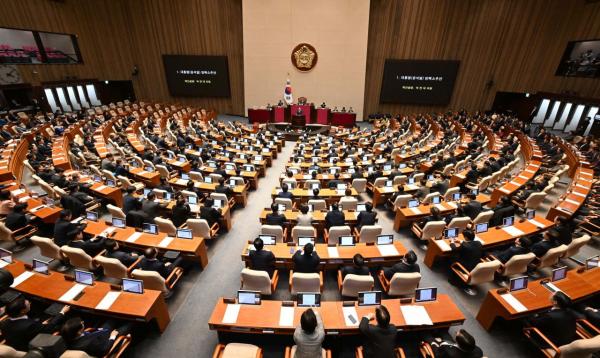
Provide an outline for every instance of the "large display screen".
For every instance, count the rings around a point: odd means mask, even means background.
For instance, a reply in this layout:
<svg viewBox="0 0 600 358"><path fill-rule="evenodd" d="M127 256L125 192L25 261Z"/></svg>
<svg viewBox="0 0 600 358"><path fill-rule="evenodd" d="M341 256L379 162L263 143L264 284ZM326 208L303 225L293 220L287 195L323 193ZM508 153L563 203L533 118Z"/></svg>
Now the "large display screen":
<svg viewBox="0 0 600 358"><path fill-rule="evenodd" d="M452 95L454 84L457 74L460 62L447 60L402 60L388 59L385 63L384 72L381 89L380 100L381 103L421 104L440 105L444 105L449 103Z"/></svg>
<svg viewBox="0 0 600 358"><path fill-rule="evenodd" d="M170 94L174 96L199 97L230 97L230 89L228 67L228 61L226 56L207 56L185 55L163 55L163 60L167 82Z"/></svg>
<svg viewBox="0 0 600 358"><path fill-rule="evenodd" d="M78 46L76 35L5 28L0 28L0 63L7 64L30 64L59 63L64 64L81 63L81 57Z"/></svg>
<svg viewBox="0 0 600 358"><path fill-rule="evenodd" d="M600 40L589 40L585 41L573 41L568 43L560 63L556 71L555 75L560 76L589 77L600 77Z"/></svg>

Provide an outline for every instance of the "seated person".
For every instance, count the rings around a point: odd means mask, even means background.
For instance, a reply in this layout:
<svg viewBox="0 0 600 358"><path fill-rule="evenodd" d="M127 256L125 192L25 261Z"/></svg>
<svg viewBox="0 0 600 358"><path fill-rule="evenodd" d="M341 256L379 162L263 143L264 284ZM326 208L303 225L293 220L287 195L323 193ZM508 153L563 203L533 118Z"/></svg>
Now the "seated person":
<svg viewBox="0 0 600 358"><path fill-rule="evenodd" d="M362 275L369 275L371 270L365 265L364 258L361 254L358 253L353 256L353 266L346 266L342 267L341 271L343 279L347 274Z"/></svg>
<svg viewBox="0 0 600 358"><path fill-rule="evenodd" d="M288 170L287 172L286 170L286 182L291 182L295 184L291 186L293 187L297 187L297 181L294 176L294 174L293 172ZM289 188L289 185L288 186Z"/></svg>
<svg viewBox="0 0 600 358"><path fill-rule="evenodd" d="M273 225L284 226L288 223L287 222L285 215L281 213L279 213L278 208L278 204L273 203L271 206L271 212L266 215L265 222L266 225Z"/></svg>
<svg viewBox="0 0 600 358"><path fill-rule="evenodd" d="M162 190L173 193L173 188L169 183L165 177L161 177L160 180L160 184L155 188L157 189Z"/></svg>
<svg viewBox="0 0 600 358"><path fill-rule="evenodd" d="M74 350L83 351L91 356L98 357L104 357L110 350L118 337L128 334L130 328L130 324L125 325L116 329L112 328L115 324L110 321L99 328L91 330L86 330L84 323L80 318L71 318L65 322L60 331L60 335L64 339L67 349Z"/></svg>
<svg viewBox="0 0 600 358"><path fill-rule="evenodd" d="M185 223L191 216L191 209L183 195L178 195L176 201L175 205L173 206L172 211L171 220L176 227L179 227Z"/></svg>
<svg viewBox="0 0 600 358"><path fill-rule="evenodd" d="M504 196L500 198L500 203L493 209L494 213L490 221L490 226L495 226L502 225L504 218L516 215L516 210L508 196Z"/></svg>
<svg viewBox="0 0 600 358"><path fill-rule="evenodd" d="M89 256L93 257L99 254L104 248L106 238L98 236L93 238L89 239L84 235L80 236L82 237L77 237L68 243L67 245L74 248L78 248L84 250Z"/></svg>
<svg viewBox="0 0 600 358"><path fill-rule="evenodd" d="M476 200L477 196L472 193L471 192L468 196L469 202L463 205L462 208L464 213L472 219L475 219L476 216L484 210L482 204L478 201Z"/></svg>
<svg viewBox="0 0 600 358"><path fill-rule="evenodd" d="M67 245L68 243L76 238L83 238L83 226L79 224L71 223L72 217L72 213L66 209L61 211L59 215L59 219L55 222L54 229L53 240L56 245L60 246Z"/></svg>
<svg viewBox="0 0 600 358"><path fill-rule="evenodd" d="M70 194L71 192L76 193L75 187L79 187L77 185L73 185L73 190L66 195L63 195L60 200L60 203L63 208L68 210L72 213L74 218L76 218L85 215L86 209L85 203L80 200L76 197Z"/></svg>
<svg viewBox="0 0 600 358"><path fill-rule="evenodd" d="M225 194L228 199L230 199L234 194L234 193L233 189L228 186L225 185L225 181L224 177L220 177L222 178L219 178L218 184L215 188L215 192Z"/></svg>
<svg viewBox="0 0 600 358"><path fill-rule="evenodd" d="M376 309L375 315L369 313L360 320L359 330L365 337L363 348L363 356L366 358L379 358L383 357L387 358L391 358L395 357L395 347L397 331L396 327L392 324L390 324L390 315L387 309L384 305L379 305ZM372 325L368 323L375 318L378 325Z"/></svg>
<svg viewBox="0 0 600 358"><path fill-rule="evenodd" d="M299 250L293 255L292 260L294 264L294 272L307 273L316 273L319 271L318 268L320 262L320 258L316 252L314 252L314 247L312 243L308 243L304 246L304 250Z"/></svg>
<svg viewBox="0 0 600 358"><path fill-rule="evenodd" d="M390 267L383 268L384 275L387 280L391 280L395 273L407 273L420 272L420 268L417 262L417 255L413 250L409 250L403 257L401 261Z"/></svg>
<svg viewBox="0 0 600 358"><path fill-rule="evenodd" d="M269 272L268 273L271 278L275 269L275 258L274 254L270 251L264 249L264 241L260 238L256 238L253 243L255 250L249 251L249 268L253 270L257 270Z"/></svg>
<svg viewBox="0 0 600 358"><path fill-rule="evenodd" d="M105 256L111 258L118 259L124 266L128 267L132 265L138 258L138 253L129 253L120 249L118 242L112 239L106 239L104 242L104 247L106 251Z"/></svg>
<svg viewBox="0 0 600 358"><path fill-rule="evenodd" d="M339 207L337 203L333 203L335 204L332 204L331 211L328 212L325 217L325 225L327 229L329 229L334 226L344 226L345 224L345 216L343 212L339 210Z"/></svg>
<svg viewBox="0 0 600 358"><path fill-rule="evenodd" d="M8 215L12 210L16 204L15 200L12 199L11 196L10 192L7 190L2 190L4 191L0 191L0 215Z"/></svg>
<svg viewBox="0 0 600 358"><path fill-rule="evenodd" d="M515 240L514 244L502 251L498 252L494 255L498 260L504 264L510 260L513 256L518 255L526 254L530 252L529 247L531 246L531 242L527 237L522 237Z"/></svg>
<svg viewBox="0 0 600 358"><path fill-rule="evenodd" d="M201 188L196 187L194 181L189 179L186 185L186 191L189 191L194 193L200 198L204 196L204 193L199 189Z"/></svg>
<svg viewBox="0 0 600 358"><path fill-rule="evenodd" d="M458 206L455 213L447 215L444 219L447 225L455 218L460 218L467 217L464 213L463 208L460 206Z"/></svg>
<svg viewBox="0 0 600 358"><path fill-rule="evenodd" d="M454 242L450 244L452 251L456 254L455 260L463 266L466 270L471 271L479 264L481 259L483 255L483 251L481 242L475 240L475 233L471 230L467 229L463 231L463 237L464 239L458 247Z"/></svg>
<svg viewBox="0 0 600 358"><path fill-rule="evenodd" d="M166 207L168 204L162 204L155 201L157 195L152 191L147 194L147 199L142 201L142 211L145 212L148 217L152 220L159 215L161 209Z"/></svg>
<svg viewBox="0 0 600 358"><path fill-rule="evenodd" d="M531 245L530 250L539 258L543 257L548 251L556 246L552 231L548 230L543 233L542 240L538 241Z"/></svg>
<svg viewBox="0 0 600 358"><path fill-rule="evenodd" d="M12 212L7 215L4 224L9 230L14 231L21 229L28 225L29 221L25 213L27 207L27 203L20 203L15 205Z"/></svg>
<svg viewBox="0 0 600 358"><path fill-rule="evenodd" d="M293 194L290 192L289 191L289 187L287 183L283 183L281 186L281 192L276 196L279 198L284 198L293 200L294 198Z"/></svg>
<svg viewBox="0 0 600 358"><path fill-rule="evenodd" d="M152 223L154 219L149 216L142 209L142 202L138 200L134 200L132 204L133 209L129 211L126 215L126 225L137 228L142 228L143 223Z"/></svg>
<svg viewBox="0 0 600 358"><path fill-rule="evenodd" d="M424 228L427 223L435 221L444 221L444 217L440 215L440 210L439 208L435 206L431 206L430 209L430 215L421 220L418 223L414 224L422 230Z"/></svg>
<svg viewBox="0 0 600 358"><path fill-rule="evenodd" d="M564 245L569 245L572 241L573 237L572 236L574 229L572 221L562 216L559 216L555 219L556 225L552 230L554 231L553 235L556 246L563 244Z"/></svg>
<svg viewBox="0 0 600 358"><path fill-rule="evenodd" d="M222 214L221 209L214 208L214 200L211 198L207 198L204 202L203 206L200 207L200 219L204 219L208 222L209 226L211 226L218 222L222 219Z"/></svg>
<svg viewBox="0 0 600 358"><path fill-rule="evenodd" d="M300 212L301 212L298 216L296 220L297 221L297 225L302 226L312 226L312 222L313 218L311 214L309 212L309 207L306 205L302 205L300 208Z"/></svg>
<svg viewBox="0 0 600 358"><path fill-rule="evenodd" d="M126 215L131 210L135 210L135 206L134 201L139 201L137 197L133 196L136 190L134 186L130 186L125 189L126 194L123 198L123 211Z"/></svg>
<svg viewBox="0 0 600 358"><path fill-rule="evenodd" d="M172 263L165 260L166 262L161 261L157 258L158 254L157 249L153 247L149 247L144 251L144 255L141 260L137 267L139 269L149 271L155 271L159 273L162 277L166 279L176 267L180 267L182 262L182 258L180 254Z"/></svg>
<svg viewBox="0 0 600 358"><path fill-rule="evenodd" d="M525 189L520 191L512 199L518 202L524 202L532 193L536 192L536 189L535 184L533 181L529 181L526 185Z"/></svg>
<svg viewBox="0 0 600 358"><path fill-rule="evenodd" d="M528 320L529 325L538 329L557 347L571 343L578 338L576 331L576 320L583 316L572 309L573 304L570 298L561 291L557 291L551 297L552 307L548 312L537 314ZM545 348L546 342L538 342Z"/></svg>
<svg viewBox="0 0 600 358"><path fill-rule="evenodd" d="M64 319L65 314L69 311L70 306L64 306L58 315L51 317L49 321L45 323L28 316L31 308L30 302L23 297L18 297L6 305L6 313L9 317L0 323L0 330L4 339L6 340L6 344L19 351L28 351L28 344L38 333L51 333L57 330L60 326Z"/></svg>
<svg viewBox="0 0 600 358"><path fill-rule="evenodd" d="M295 329L293 336L296 347L295 358L300 358L321 357L322 353L322 343L325 337L325 333L322 320L318 312L309 308L302 313L300 321L300 326Z"/></svg>
<svg viewBox="0 0 600 358"><path fill-rule="evenodd" d="M441 338L436 338L429 343L436 358L478 358L483 357L483 352L476 344L475 339L468 332L463 329L459 329L455 336L453 343L451 339L445 340Z"/></svg>
<svg viewBox="0 0 600 358"><path fill-rule="evenodd" d="M338 184L344 184L344 181L340 179L340 174L338 170L334 175L334 179L330 180L327 185L328 188L331 189L336 189Z"/></svg>
<svg viewBox="0 0 600 358"><path fill-rule="evenodd" d="M370 225L375 225L377 221L377 213L373 212L373 207L371 203L366 203L365 206L366 211L360 212L357 217L357 220L356 227L359 232L361 228L363 227L361 226Z"/></svg>
<svg viewBox="0 0 600 358"><path fill-rule="evenodd" d="M79 191L80 187L78 183L73 183L69 185L69 187L70 195L80 201L84 205L93 201L94 199L90 196L86 194Z"/></svg>

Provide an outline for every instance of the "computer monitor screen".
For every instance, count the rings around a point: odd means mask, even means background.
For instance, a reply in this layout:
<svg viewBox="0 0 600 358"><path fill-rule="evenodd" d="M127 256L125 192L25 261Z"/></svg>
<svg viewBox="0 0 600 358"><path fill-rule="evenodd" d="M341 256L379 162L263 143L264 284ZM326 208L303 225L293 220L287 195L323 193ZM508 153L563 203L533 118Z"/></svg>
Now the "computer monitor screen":
<svg viewBox="0 0 600 358"><path fill-rule="evenodd" d="M93 181L96 182L100 182L102 181L102 177L98 175L94 175L93 177Z"/></svg>
<svg viewBox="0 0 600 358"><path fill-rule="evenodd" d="M235 166L236 165L228 164L226 166L225 164L225 169L229 171L231 170L235 170L236 169Z"/></svg>
<svg viewBox="0 0 600 358"><path fill-rule="evenodd" d="M184 180L188 180L190 179L188 174L184 173L181 174L181 179Z"/></svg>
<svg viewBox="0 0 600 358"><path fill-rule="evenodd" d="M598 255L594 256L593 256L587 259L586 260L586 269L591 269L595 268L600 267L600 256Z"/></svg>
<svg viewBox="0 0 600 358"><path fill-rule="evenodd" d="M314 245L314 243L315 239L312 237L299 237L298 239L298 243L300 247L304 247L306 244L310 243Z"/></svg>
<svg viewBox="0 0 600 358"><path fill-rule="evenodd" d="M237 181L234 179L230 179L229 181L229 185L233 187L237 185Z"/></svg>
<svg viewBox="0 0 600 358"><path fill-rule="evenodd" d="M477 189L472 189L471 192L471 194L476 195L480 194L479 193L479 190Z"/></svg>
<svg viewBox="0 0 600 358"><path fill-rule="evenodd" d="M413 177L409 177L411 178L408 178L408 184L413 184L415 183L415 179Z"/></svg>
<svg viewBox="0 0 600 358"><path fill-rule="evenodd" d="M404 163L402 163L399 165L399 169L403 169L407 167L408 166Z"/></svg>
<svg viewBox="0 0 600 358"><path fill-rule="evenodd" d="M216 208L222 208L223 206L223 201L220 199L214 199L214 203L213 207Z"/></svg>
<svg viewBox="0 0 600 358"><path fill-rule="evenodd" d="M441 197L439 196L434 196L432 199L432 203L435 204L440 204L441 200Z"/></svg>
<svg viewBox="0 0 600 358"><path fill-rule="evenodd" d="M0 260L1 260L8 263L12 263L12 252L2 248L0 248Z"/></svg>
<svg viewBox="0 0 600 358"><path fill-rule="evenodd" d="M180 157L182 156L178 157L178 162L182 163L186 161L186 158L184 157Z"/></svg>
<svg viewBox="0 0 600 358"><path fill-rule="evenodd" d="M252 291L238 290L237 298L239 304L247 304L256 305L260 304L261 300L261 298L260 293L256 291Z"/></svg>
<svg viewBox="0 0 600 358"><path fill-rule="evenodd" d="M298 307L319 307L321 302L321 294L319 293L298 293L297 298L297 303Z"/></svg>
<svg viewBox="0 0 600 358"><path fill-rule="evenodd" d="M383 170L388 171L392 169L392 165L390 164L386 164L385 166L384 164Z"/></svg>
<svg viewBox="0 0 600 358"><path fill-rule="evenodd" d="M348 235L344 235L339 237L339 245L342 246L354 246L354 241L353 236Z"/></svg>
<svg viewBox="0 0 600 358"><path fill-rule="evenodd" d="M512 226L514 223L514 216L511 216L503 218L503 226L507 227L508 226Z"/></svg>
<svg viewBox="0 0 600 358"><path fill-rule="evenodd" d="M146 196L153 190L146 188L143 190L143 193L144 197L148 197Z"/></svg>
<svg viewBox="0 0 600 358"><path fill-rule="evenodd" d="M385 183L385 187L393 187L393 181L391 180L387 180Z"/></svg>
<svg viewBox="0 0 600 358"><path fill-rule="evenodd" d="M75 282L86 285L93 285L94 281L94 277L93 273L86 271L79 270L75 270Z"/></svg>
<svg viewBox="0 0 600 358"><path fill-rule="evenodd" d="M377 238L377 245L388 245L393 243L393 235L378 235Z"/></svg>
<svg viewBox="0 0 600 358"><path fill-rule="evenodd" d="M456 238L458 235L458 228L448 228L450 229L446 229L444 233L445 237L450 239L451 238Z"/></svg>
<svg viewBox="0 0 600 358"><path fill-rule="evenodd" d="M566 278L567 274L568 267L564 266L552 270L552 275L551 280L552 282L559 281L565 278Z"/></svg>
<svg viewBox="0 0 600 358"><path fill-rule="evenodd" d="M112 226L119 228L125 228L126 224L125 219L119 218L117 218L113 217L111 221L112 221Z"/></svg>
<svg viewBox="0 0 600 358"><path fill-rule="evenodd" d="M144 233L154 234L154 235L158 234L158 228L156 224L147 223L143 223L142 229Z"/></svg>
<svg viewBox="0 0 600 358"><path fill-rule="evenodd" d="M509 289L512 293L512 291L516 291L524 289L526 289L528 284L528 277L526 276L521 276L523 277L519 277L510 279Z"/></svg>
<svg viewBox="0 0 600 358"><path fill-rule="evenodd" d="M276 243L276 236L272 235L259 235L259 237L263 242L264 245L275 245Z"/></svg>
<svg viewBox="0 0 600 358"><path fill-rule="evenodd" d="M40 273L48 275L49 273L49 262L44 261L37 259L33 259L32 262L32 268L34 272Z"/></svg>
<svg viewBox="0 0 600 358"><path fill-rule="evenodd" d="M330 168L329 171L329 173L333 175L336 174L337 170L336 168Z"/></svg>
<svg viewBox="0 0 600 358"><path fill-rule="evenodd" d="M107 185L113 187L115 187L115 181L111 179L107 179L106 182Z"/></svg>
<svg viewBox="0 0 600 358"><path fill-rule="evenodd" d="M434 179L434 175L428 175L427 180L432 181Z"/></svg>
<svg viewBox="0 0 600 358"><path fill-rule="evenodd" d="M187 196L187 200L188 204L196 205L198 202L198 198L195 196Z"/></svg>
<svg viewBox="0 0 600 358"><path fill-rule="evenodd" d="M531 220L535 218L536 211L534 210L529 210L526 212L526 216L528 220Z"/></svg>
<svg viewBox="0 0 600 358"><path fill-rule="evenodd" d="M415 302L420 302L435 301L437 298L437 288L433 287L429 287L431 288L419 288L415 290Z"/></svg>
<svg viewBox="0 0 600 358"><path fill-rule="evenodd" d="M171 200L171 195L173 195L169 192L164 192L163 197L164 200Z"/></svg>
<svg viewBox="0 0 600 358"><path fill-rule="evenodd" d="M480 223L476 225L476 234L480 233L484 233L484 232L488 231L488 223Z"/></svg>
<svg viewBox="0 0 600 358"><path fill-rule="evenodd" d="M359 292L358 295L358 306L378 305L381 303L382 293L381 291L365 291L363 292Z"/></svg>
<svg viewBox="0 0 600 358"><path fill-rule="evenodd" d="M177 238L186 239L191 239L193 238L193 234L191 229L177 229L176 234Z"/></svg>
<svg viewBox="0 0 600 358"><path fill-rule="evenodd" d="M454 201L459 201L461 198L461 193L454 193L452 198L453 198Z"/></svg>
<svg viewBox="0 0 600 358"><path fill-rule="evenodd" d="M150 166L146 166L145 169L145 171L149 172L153 172L154 170L154 168Z"/></svg>
<svg viewBox="0 0 600 358"><path fill-rule="evenodd" d="M408 205L409 209L410 208L418 207L419 205L419 201L417 200L409 200Z"/></svg>
<svg viewBox="0 0 600 358"><path fill-rule="evenodd" d="M286 205L282 204L279 204L277 205L278 209L276 209L280 212L284 212L286 209Z"/></svg>
<svg viewBox="0 0 600 358"><path fill-rule="evenodd" d="M91 211L87 211L86 214L86 220L93 221L95 222L98 221L98 213L96 212Z"/></svg>
<svg viewBox="0 0 600 358"><path fill-rule="evenodd" d="M357 212L362 212L366 211L366 204L358 204L357 207Z"/></svg>
<svg viewBox="0 0 600 358"><path fill-rule="evenodd" d="M316 189L320 189L320 184L316 183L312 183L314 184L311 184L311 188L312 190Z"/></svg>
<svg viewBox="0 0 600 358"><path fill-rule="evenodd" d="M207 183L212 183L212 178L209 176L205 177L204 178L204 182Z"/></svg>
<svg viewBox="0 0 600 358"><path fill-rule="evenodd" d="M127 292L139 294L143 294L144 291L143 286L143 281L139 280L123 278L122 281L122 288L124 292Z"/></svg>

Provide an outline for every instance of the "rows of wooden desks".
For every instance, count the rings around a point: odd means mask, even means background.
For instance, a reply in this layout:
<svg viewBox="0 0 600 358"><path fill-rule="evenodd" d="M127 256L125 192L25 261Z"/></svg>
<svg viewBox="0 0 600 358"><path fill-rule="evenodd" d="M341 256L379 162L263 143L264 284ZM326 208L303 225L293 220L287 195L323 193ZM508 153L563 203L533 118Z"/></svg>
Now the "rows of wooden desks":
<svg viewBox="0 0 600 358"><path fill-rule="evenodd" d="M312 219L313 223L317 224L323 224L328 211L317 210L310 212ZM299 210L296 209L290 210L289 209L282 212L286 218L287 221L294 223L297 221L297 218L300 214ZM355 211L343 210L345 218L345 223L352 224L356 223L357 217L359 213ZM259 216L260 222L264 224L266 217L266 215L272 212L271 208L264 208Z"/></svg>
<svg viewBox="0 0 600 358"><path fill-rule="evenodd" d="M327 188L323 188L319 190L318 199L324 199L329 202L337 202L341 197L345 196L344 190L331 189ZM315 199L312 190L308 189L295 188L289 191L293 194L295 202L301 203L305 203L311 199ZM281 189L274 188L272 192L272 197L275 198L279 193ZM358 196L358 192L353 188L351 188L351 196Z"/></svg>
<svg viewBox="0 0 600 358"><path fill-rule="evenodd" d="M255 334L270 334L291 335L299 324L301 315L307 308L284 305L284 301L263 300L260 305L246 305L228 304L221 298L217 303L209 320L209 328L220 332L233 332ZM465 318L461 311L448 295L438 295L436 301L420 303L401 303L400 299L384 299L381 303L390 311L390 323L395 325L399 331L411 331L416 330L445 328L463 323ZM374 313L376 306L359 306L354 302L346 306L345 302L339 301L323 301L320 307L312 308L320 313L326 335L355 335L360 334L358 327L361 318L370 313ZM434 324L430 325L408 325L402 311L405 306L423 306ZM233 315L235 320L224 320L227 310L239 310L236 315ZM282 317L293 313L293 319L287 320ZM350 313L354 318L354 322L346 318Z"/></svg>
<svg viewBox="0 0 600 358"><path fill-rule="evenodd" d="M547 217L548 219L553 220L558 216L569 217L573 215L584 203L587 197L590 193L592 189L594 178L594 173L593 169L580 167L576 171L573 177L568 190L554 207L550 208Z"/></svg>
<svg viewBox="0 0 600 358"><path fill-rule="evenodd" d="M235 201L242 206L245 207L247 203L248 187L247 185L237 185L232 188L233 189ZM209 193L214 192L216 187L219 183L208 183L204 182L194 181L194 187L204 192ZM169 181L170 184L180 189L186 189L188 181L192 179L187 180L179 178L171 178Z"/></svg>
<svg viewBox="0 0 600 358"><path fill-rule="evenodd" d="M485 250L498 246L509 244L518 238L539 233L555 225L553 222L539 216L535 216L535 218L531 220L516 221L514 225L507 227L498 226L489 228L487 232L480 233L476 235L476 240L481 241L484 249ZM432 268L436 260L452 255L452 251L450 245L450 240L446 239L430 239L428 245L424 262L428 267ZM457 241L462 241L462 234L460 234Z"/></svg>
<svg viewBox="0 0 600 358"><path fill-rule="evenodd" d="M71 305L73 308L98 315L133 321L150 322L156 322L161 333L165 330L170 321L169 313L162 292L145 289L143 294L123 292L119 290L113 290L113 285L105 282L96 281L92 286L88 286L83 289L83 295L77 300L68 300L63 295L67 294L74 286L78 285L71 277L52 271L47 275L33 272L27 269L24 263L16 260L3 268L10 271L16 279L12 287L26 296L35 298L39 300L59 302Z"/></svg>
<svg viewBox="0 0 600 358"><path fill-rule="evenodd" d="M232 209L227 203L223 203L225 204L220 208L222 217L222 222L221 228L223 228L227 231L230 231L232 227L231 211ZM171 212L176 202L175 200L172 200L167 203L166 210ZM192 207L191 210L192 213L197 214L199 213L202 206L203 205L199 203L197 207ZM157 202L163 202L159 199L156 199Z"/></svg>
<svg viewBox="0 0 600 358"><path fill-rule="evenodd" d="M61 210L62 209L53 205L46 205L43 199L36 197L36 194L28 192L20 187L16 182L12 181L13 182L4 182L8 186L4 189L11 193L11 197L18 199L21 202L27 202L27 212L42 220L45 224L53 224L58 218Z"/></svg>
<svg viewBox="0 0 600 358"><path fill-rule="evenodd" d="M91 176L88 175L76 170L69 170L64 172L65 176L79 175L79 183L82 184L87 185L87 190L93 195L104 199L119 207L123 207L123 196L121 188L117 186L110 186L100 182L94 182Z"/></svg>
<svg viewBox="0 0 600 358"><path fill-rule="evenodd" d="M527 289L505 293L505 289L496 289L488 291L476 317L479 323L487 330L491 329L495 321L499 318L506 320L514 320L522 318L543 310L549 309L552 305L550 298L553 293L543 285L541 279L528 283ZM567 294L571 299L575 301L588 298L600 292L600 268L586 269L588 270L575 269L569 270L565 279L551 283L561 291Z"/></svg>

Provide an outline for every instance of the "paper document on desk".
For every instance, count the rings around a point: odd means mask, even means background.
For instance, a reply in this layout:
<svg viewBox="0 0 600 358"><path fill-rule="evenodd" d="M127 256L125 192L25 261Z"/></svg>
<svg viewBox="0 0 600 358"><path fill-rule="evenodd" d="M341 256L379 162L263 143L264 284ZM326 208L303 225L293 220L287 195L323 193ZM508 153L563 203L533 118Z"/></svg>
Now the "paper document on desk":
<svg viewBox="0 0 600 358"><path fill-rule="evenodd" d="M449 244L444 240L434 240L435 243L439 246L442 251L451 251L451 248Z"/></svg>
<svg viewBox="0 0 600 358"><path fill-rule="evenodd" d="M0 260L0 268L2 268L8 265L9 265L9 263L3 260Z"/></svg>
<svg viewBox="0 0 600 358"><path fill-rule="evenodd" d="M228 304L223 318L221 323L228 324L235 324L240 310L241 305L237 304Z"/></svg>
<svg viewBox="0 0 600 358"><path fill-rule="evenodd" d="M72 287L65 293L59 298L59 301L68 302L72 301L80 292L82 292L86 285L85 285L77 283Z"/></svg>
<svg viewBox="0 0 600 358"><path fill-rule="evenodd" d="M29 210L29 211L33 213L42 209L46 207L45 205L42 205L35 207Z"/></svg>
<svg viewBox="0 0 600 358"><path fill-rule="evenodd" d="M137 174L142 176L143 175L147 174L147 172L143 170L138 172L137 173Z"/></svg>
<svg viewBox="0 0 600 358"><path fill-rule="evenodd" d="M132 243L136 241L140 236L141 238L142 233L138 232L135 232L126 239L127 242L132 242Z"/></svg>
<svg viewBox="0 0 600 358"><path fill-rule="evenodd" d="M504 294L500 295L514 310L518 312L522 312L527 311L527 308L516 298L510 293L506 293L508 294Z"/></svg>
<svg viewBox="0 0 600 358"><path fill-rule="evenodd" d="M421 214L421 212L419 208L418 207L414 207L409 209L413 212L412 213L419 215Z"/></svg>
<svg viewBox="0 0 600 358"><path fill-rule="evenodd" d="M411 184L407 184L405 187L405 189L409 191L414 190L416 190L420 188L418 185Z"/></svg>
<svg viewBox="0 0 600 358"><path fill-rule="evenodd" d="M584 197L584 199L587 195L581 193L575 192L571 192L572 195L575 195L577 196Z"/></svg>
<svg viewBox="0 0 600 358"><path fill-rule="evenodd" d="M98 191L102 191L108 187L105 185L101 185L97 187L94 190Z"/></svg>
<svg viewBox="0 0 600 358"><path fill-rule="evenodd" d="M529 222L530 223L538 227L545 227L545 225L533 219L528 220Z"/></svg>
<svg viewBox="0 0 600 358"><path fill-rule="evenodd" d="M166 247L172 242L174 238L169 236L167 236L157 245L160 247Z"/></svg>
<svg viewBox="0 0 600 358"><path fill-rule="evenodd" d="M105 296L98 304L95 308L98 309L105 310L109 310L112 305L120 295L122 293L119 291L109 291Z"/></svg>
<svg viewBox="0 0 600 358"><path fill-rule="evenodd" d="M507 194L511 193L510 192L510 190L504 188L500 188L499 190Z"/></svg>
<svg viewBox="0 0 600 358"><path fill-rule="evenodd" d="M397 256L400 254L399 253L396 248L393 244L389 244L387 245L376 245L379 251L381 256Z"/></svg>
<svg viewBox="0 0 600 358"><path fill-rule="evenodd" d="M176 184L181 185L186 185L188 181L189 180L179 179L176 182Z"/></svg>
<svg viewBox="0 0 600 358"><path fill-rule="evenodd" d="M279 326L289 326L289 327L293 326L294 316L294 307L286 307L282 306L280 312Z"/></svg>
<svg viewBox="0 0 600 358"><path fill-rule="evenodd" d="M337 248L338 247L328 247L328 254L330 258L339 258L339 252Z"/></svg>
<svg viewBox="0 0 600 358"><path fill-rule="evenodd" d="M13 284L9 287L14 288L16 287L34 275L34 273L30 271L25 271L14 279Z"/></svg>
<svg viewBox="0 0 600 358"><path fill-rule="evenodd" d="M21 189L18 189L10 191L11 196L15 197L25 192L25 190Z"/></svg>
<svg viewBox="0 0 600 358"><path fill-rule="evenodd" d="M524 232L513 226L509 226L507 227L501 228L507 233L512 236L520 236L524 234Z"/></svg>
<svg viewBox="0 0 600 358"><path fill-rule="evenodd" d="M412 305L403 306L400 307L403 316L407 325L417 326L420 325L434 325L425 307L422 306Z"/></svg>
<svg viewBox="0 0 600 358"><path fill-rule="evenodd" d="M485 244L485 243L481 238L476 235L474 239L476 241L480 242L481 244Z"/></svg>
<svg viewBox="0 0 600 358"><path fill-rule="evenodd" d="M565 202L575 205L580 205L580 203L576 201L569 199L565 199Z"/></svg>
<svg viewBox="0 0 600 358"><path fill-rule="evenodd" d="M116 227L109 227L105 229L100 233L100 236L106 236L110 234L116 230Z"/></svg>
<svg viewBox="0 0 600 358"><path fill-rule="evenodd" d="M358 326L359 324L359 320L357 312L355 306L344 306L342 309L346 326Z"/></svg>
<svg viewBox="0 0 600 358"><path fill-rule="evenodd" d="M525 176L521 175L520 175L517 177L525 180L529 180L529 178Z"/></svg>
<svg viewBox="0 0 600 358"><path fill-rule="evenodd" d="M18 199L19 203L24 203L28 201L31 197L29 196L25 196Z"/></svg>
<svg viewBox="0 0 600 358"><path fill-rule="evenodd" d="M548 288L554 292L562 291L561 289L556 286L551 282L546 282L546 283L542 285L544 285Z"/></svg>

